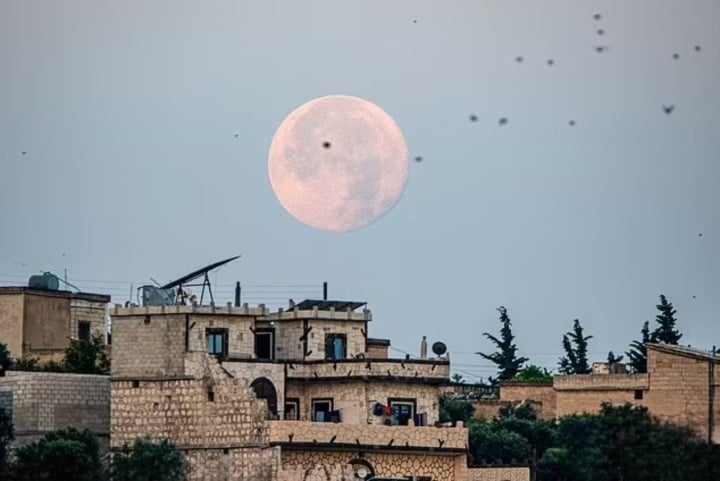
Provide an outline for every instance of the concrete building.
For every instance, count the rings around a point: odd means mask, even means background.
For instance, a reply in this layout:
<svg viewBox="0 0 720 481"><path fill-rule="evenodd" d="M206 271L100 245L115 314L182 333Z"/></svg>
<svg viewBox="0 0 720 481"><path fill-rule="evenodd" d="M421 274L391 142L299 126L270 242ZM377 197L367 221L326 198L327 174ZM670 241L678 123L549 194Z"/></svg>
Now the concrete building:
<svg viewBox="0 0 720 481"><path fill-rule="evenodd" d="M141 436L170 440L186 453L191 464L193 480L244 480L271 481L362 480L377 475L397 477L413 476L430 481L527 480L528 468L467 469L467 428L438 426L440 387L449 382L450 357L388 359L389 341L367 338L372 315L364 303L306 300L286 311L270 312L263 306L199 306L115 307L111 312L113 323L113 358L111 382L111 448L118 449Z"/></svg>
<svg viewBox="0 0 720 481"><path fill-rule="evenodd" d="M98 334L105 336L106 330L106 310L111 296L89 293L74 293L66 291L28 287L0 287L0 342L6 344L12 356L17 359L25 357L36 357L43 360L62 358L64 350L69 344L69 338L86 339Z"/></svg>

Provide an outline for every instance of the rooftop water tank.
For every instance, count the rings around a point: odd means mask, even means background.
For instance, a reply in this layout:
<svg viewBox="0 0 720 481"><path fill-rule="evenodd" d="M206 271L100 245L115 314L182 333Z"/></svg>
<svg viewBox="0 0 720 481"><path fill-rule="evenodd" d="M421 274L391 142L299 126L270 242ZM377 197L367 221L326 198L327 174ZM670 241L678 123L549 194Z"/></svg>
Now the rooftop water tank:
<svg viewBox="0 0 720 481"><path fill-rule="evenodd" d="M34 275L29 278L28 286L31 288L36 289L56 291L59 290L59 281L58 277L49 272L45 272L44 274L40 275Z"/></svg>

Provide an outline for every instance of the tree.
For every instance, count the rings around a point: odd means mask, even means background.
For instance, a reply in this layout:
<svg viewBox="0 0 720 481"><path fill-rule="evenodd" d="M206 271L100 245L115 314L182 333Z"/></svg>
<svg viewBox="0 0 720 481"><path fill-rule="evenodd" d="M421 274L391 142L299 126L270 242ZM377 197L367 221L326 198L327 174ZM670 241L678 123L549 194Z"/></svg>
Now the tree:
<svg viewBox="0 0 720 481"><path fill-rule="evenodd" d="M551 372L544 368L542 368L533 364L530 364L523 368L512 380L516 382L539 383L551 383L553 380L553 376Z"/></svg>
<svg viewBox="0 0 720 481"><path fill-rule="evenodd" d="M614 355L613 351L609 351L607 359L608 364L612 365L613 364L621 363L624 357L623 355L617 356Z"/></svg>
<svg viewBox="0 0 720 481"><path fill-rule="evenodd" d="M646 344L651 341L649 328L649 324L646 320L641 331L641 341L635 340L630 345L630 350L626 354L628 357L628 363L632 370L637 373L643 373L647 372L647 353Z"/></svg>
<svg viewBox="0 0 720 481"><path fill-rule="evenodd" d="M0 343L0 377L5 376L5 372L10 369L13 363L13 360L8 349L6 344Z"/></svg>
<svg viewBox="0 0 720 481"><path fill-rule="evenodd" d="M474 408L471 402L461 399L453 399L445 394L440 397L439 408L439 421L445 423L450 422L455 423L461 420L464 424L468 424L474 415Z"/></svg>
<svg viewBox="0 0 720 481"><path fill-rule="evenodd" d="M676 312L673 307L672 303L668 302L664 295L660 295L660 304L656 305L656 307L660 313L656 317L656 321L658 325L651 335L651 342L662 342L673 345L677 345L682 335L679 331L675 329L677 320L675 317Z"/></svg>
<svg viewBox="0 0 720 481"><path fill-rule="evenodd" d="M11 480L16 481L49 481L62 480L85 481L103 481L104 475L100 460L98 443L92 433L86 430L82 431L71 428L50 433L39 441L19 447L15 451L15 461L11 469Z"/></svg>
<svg viewBox="0 0 720 481"><path fill-rule="evenodd" d="M172 445L167 439L157 444L145 439L137 439L131 449L126 445L122 452L115 455L112 461L112 473L113 481L187 481L188 469L188 464L183 454Z"/></svg>
<svg viewBox="0 0 720 481"><path fill-rule="evenodd" d="M591 371L587 356L588 340L594 336L584 336L582 327L578 318L574 320L573 330L567 333L563 337L563 346L567 356L560 357L559 364L559 371L563 374L589 374Z"/></svg>
<svg viewBox="0 0 720 481"><path fill-rule="evenodd" d="M451 378L454 383L460 384L464 383L463 375L456 373L452 375Z"/></svg>
<svg viewBox="0 0 720 481"><path fill-rule="evenodd" d="M101 335L94 336L90 341L84 340L71 340L70 345L66 348L63 363L65 371L80 374L109 374L110 370L110 364L105 350L105 346Z"/></svg>
<svg viewBox="0 0 720 481"><path fill-rule="evenodd" d="M521 462L530 458L531 452L531 446L527 439L520 434L500 428L493 429L493 424L482 421L475 421L470 425L469 434L469 451L473 464L494 463L510 464L512 462Z"/></svg>
<svg viewBox="0 0 720 481"><path fill-rule="evenodd" d="M0 407L0 479L6 479L8 472L8 457L10 444L14 439L14 433L12 419L9 413L4 408Z"/></svg>
<svg viewBox="0 0 720 481"><path fill-rule="evenodd" d="M511 321L504 306L501 306L497 309L500 313L500 322L503 324L500 332L500 339L486 332L482 334L494 343L498 349L495 353L488 354L480 352L475 353L497 365L498 369L498 374L497 379L488 379L493 384L497 384L497 382L512 379L529 359L525 357L517 357L517 346L513 343L514 337L511 328Z"/></svg>

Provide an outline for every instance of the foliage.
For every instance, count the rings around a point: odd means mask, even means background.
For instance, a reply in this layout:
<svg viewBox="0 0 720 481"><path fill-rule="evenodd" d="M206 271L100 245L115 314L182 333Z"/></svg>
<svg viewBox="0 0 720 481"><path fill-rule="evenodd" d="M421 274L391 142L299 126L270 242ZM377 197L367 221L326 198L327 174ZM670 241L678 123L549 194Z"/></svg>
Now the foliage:
<svg viewBox="0 0 720 481"><path fill-rule="evenodd" d="M506 464L522 462L530 458L531 452L531 446L527 439L518 433L504 429L494 428L493 423L481 421L475 421L470 425L469 434L469 445L470 455L474 464L488 463L493 464L497 463Z"/></svg>
<svg viewBox="0 0 720 481"><path fill-rule="evenodd" d="M5 479L7 475L8 465L9 444L14 440L14 433L12 420L10 414L5 411L1 406L0 409L0 479Z"/></svg>
<svg viewBox="0 0 720 481"><path fill-rule="evenodd" d="M531 404L523 402L515 406L510 405L504 406L499 409L499 418L506 418L513 417L521 419L528 420L532 421L537 420L537 413Z"/></svg>
<svg viewBox="0 0 720 481"><path fill-rule="evenodd" d="M622 362L622 361L624 357L623 355L617 356L614 355L613 351L609 351L607 359L608 364L616 364Z"/></svg>
<svg viewBox="0 0 720 481"><path fill-rule="evenodd" d="M38 358L32 357L25 357L14 362L13 369L21 371L64 372L80 374L109 374L110 370L110 363L106 353L102 336L98 335L93 337L90 341L84 340L71 340L69 345L65 350L63 360L59 362L52 360L41 363Z"/></svg>
<svg viewBox="0 0 720 481"><path fill-rule="evenodd" d="M497 382L512 379L529 359L524 357L517 357L517 347L513 342L515 336L512 334L511 325L511 321L504 306L501 306L497 309L500 313L500 322L503 324L500 332L500 339L486 332L482 334L495 344L498 350L490 354L478 352L479 355L497 365L498 369L498 375L497 379L488 379L493 384L497 384Z"/></svg>
<svg viewBox="0 0 720 481"><path fill-rule="evenodd" d="M37 442L25 445L15 450L15 461L11 469L11 481L49 481L62 480L85 481L102 481L104 475L100 460L98 443L92 433L86 430L82 431L71 428L52 432Z"/></svg>
<svg viewBox="0 0 720 481"><path fill-rule="evenodd" d="M516 376L512 378L512 381L534 383L551 383L553 380L553 376L551 372L546 369L533 364L530 364L520 370Z"/></svg>
<svg viewBox="0 0 720 481"><path fill-rule="evenodd" d="M451 376L451 378L452 382L456 383L461 384L465 382L462 375L457 373L456 373Z"/></svg>
<svg viewBox="0 0 720 481"><path fill-rule="evenodd" d="M630 349L626 354L628 357L628 363L634 372L639 373L643 373L647 372L647 352L646 343L650 342L650 337L649 324L646 320L641 331L641 341L635 340L630 345Z"/></svg>
<svg viewBox="0 0 720 481"><path fill-rule="evenodd" d="M451 422L454 424L458 421L463 421L463 423L467 425L473 417L474 413L474 407L470 401L459 399L453 399L446 395L440 396L439 409L439 420L444 423Z"/></svg>
<svg viewBox="0 0 720 481"><path fill-rule="evenodd" d="M112 462L112 473L113 481L186 481L188 472L188 464L183 454L179 451L169 442L165 440L158 444L145 439L137 439L131 449L126 445L121 453L115 455Z"/></svg>
<svg viewBox="0 0 720 481"><path fill-rule="evenodd" d="M81 374L109 374L110 370L110 364L105 349L102 335L93 336L90 341L80 340L71 340L69 346L65 351L65 357L63 363L66 371Z"/></svg>
<svg viewBox="0 0 720 481"><path fill-rule="evenodd" d="M0 377L4 376L6 371L8 370L13 363L13 360L8 349L6 344L0 343Z"/></svg>
<svg viewBox="0 0 720 481"><path fill-rule="evenodd" d="M594 336L583 336L583 329L578 318L574 320L573 330L567 333L563 337L563 345L566 355L560 358L559 363L559 371L563 374L589 374L591 371L587 356L588 345L587 341Z"/></svg>
<svg viewBox="0 0 720 481"><path fill-rule="evenodd" d="M661 312L656 316L656 320L658 326L651 335L651 342L663 342L668 344L677 345L682 335L679 331L675 329L677 320L675 317L676 312L673 307L672 303L668 302L664 295L660 295L660 304L656 305L657 310Z"/></svg>

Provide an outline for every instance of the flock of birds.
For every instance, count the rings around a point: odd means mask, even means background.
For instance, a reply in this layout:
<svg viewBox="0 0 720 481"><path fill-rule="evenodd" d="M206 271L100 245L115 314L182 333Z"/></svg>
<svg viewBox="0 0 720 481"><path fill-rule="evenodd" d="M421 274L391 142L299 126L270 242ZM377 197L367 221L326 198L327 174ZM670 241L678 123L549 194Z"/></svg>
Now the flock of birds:
<svg viewBox="0 0 720 481"><path fill-rule="evenodd" d="M593 47L594 52L601 54L611 49L606 45L597 45ZM662 105L662 111L667 115L671 115L675 108L675 105ZM502 117L498 119L498 126L504 126L509 123L509 119L506 117ZM470 122L477 122L480 118L475 114L470 114L469 117ZM605 35L606 31L602 28L598 28L595 33L601 37ZM598 21L602 20L602 14L596 12L593 16L593 20ZM551 67L555 65L555 60L551 58L546 60L546 64ZM522 55L515 57L516 63L523 63L525 59ZM567 124L571 127L575 127L577 124L576 120L570 119ZM700 45L694 45L694 52L701 52L702 48ZM423 156L417 156L413 159L417 162L423 162ZM675 60L679 60L681 56L677 53L673 53L672 58ZM417 19L412 22L417 24Z"/></svg>

